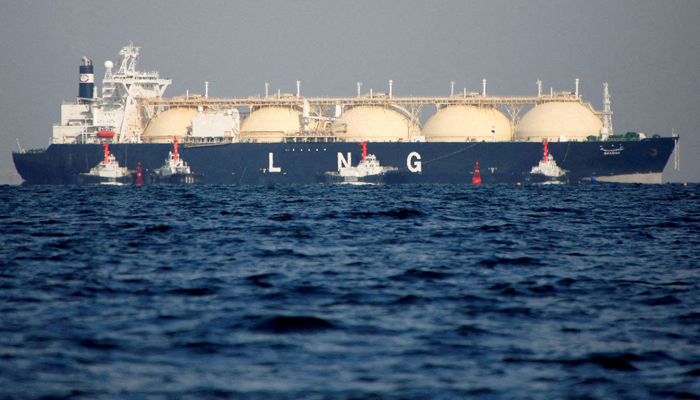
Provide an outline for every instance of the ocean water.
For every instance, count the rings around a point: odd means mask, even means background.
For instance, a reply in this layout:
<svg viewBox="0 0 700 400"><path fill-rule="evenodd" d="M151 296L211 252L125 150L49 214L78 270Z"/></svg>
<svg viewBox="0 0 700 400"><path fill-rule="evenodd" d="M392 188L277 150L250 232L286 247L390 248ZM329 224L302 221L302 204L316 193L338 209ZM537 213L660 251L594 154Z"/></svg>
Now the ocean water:
<svg viewBox="0 0 700 400"><path fill-rule="evenodd" d="M320 185L278 186L68 186L0 187L0 399L700 399L700 185L423 185L355 187Z"/></svg>

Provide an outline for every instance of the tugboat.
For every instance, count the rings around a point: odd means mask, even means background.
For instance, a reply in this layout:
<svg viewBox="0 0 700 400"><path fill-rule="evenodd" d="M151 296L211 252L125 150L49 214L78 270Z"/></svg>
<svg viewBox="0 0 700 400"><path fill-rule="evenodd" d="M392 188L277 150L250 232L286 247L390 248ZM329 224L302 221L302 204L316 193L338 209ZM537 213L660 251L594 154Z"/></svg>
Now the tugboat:
<svg viewBox="0 0 700 400"><path fill-rule="evenodd" d="M379 161L374 154L367 154L367 145L365 141L358 144L362 147L362 158L360 163L355 167L350 165L346 166L340 166L338 171L329 171L324 174L327 182L337 184L370 185L381 184L386 174L398 171L396 167L381 166Z"/></svg>
<svg viewBox="0 0 700 400"><path fill-rule="evenodd" d="M174 139L174 148L165 161L165 165L160 168L155 170L151 176L153 183L190 184L201 182L202 175L192 173L190 167L180 156L178 150L178 140L176 136Z"/></svg>
<svg viewBox="0 0 700 400"><path fill-rule="evenodd" d="M533 167L529 175L529 179L532 183L545 184L560 184L565 183L565 179L566 171L560 168L556 163L552 155L548 151L548 143L547 139L543 139L543 146L544 156L537 166Z"/></svg>
<svg viewBox="0 0 700 400"><path fill-rule="evenodd" d="M131 183L133 179L130 171L126 168L120 167L115 157L108 149L109 144L104 142L104 157L103 161L93 168L87 173L83 173L78 176L79 183L94 184L102 184L121 185Z"/></svg>

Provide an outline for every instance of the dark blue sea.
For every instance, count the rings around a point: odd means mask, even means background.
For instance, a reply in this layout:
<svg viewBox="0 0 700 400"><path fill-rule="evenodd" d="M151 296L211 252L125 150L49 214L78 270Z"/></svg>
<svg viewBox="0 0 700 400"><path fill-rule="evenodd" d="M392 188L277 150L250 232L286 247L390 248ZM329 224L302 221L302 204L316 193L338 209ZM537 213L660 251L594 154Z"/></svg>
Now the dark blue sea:
<svg viewBox="0 0 700 400"><path fill-rule="evenodd" d="M688 399L700 399L700 185L484 185L326 186L0 186L0 399Z"/></svg>

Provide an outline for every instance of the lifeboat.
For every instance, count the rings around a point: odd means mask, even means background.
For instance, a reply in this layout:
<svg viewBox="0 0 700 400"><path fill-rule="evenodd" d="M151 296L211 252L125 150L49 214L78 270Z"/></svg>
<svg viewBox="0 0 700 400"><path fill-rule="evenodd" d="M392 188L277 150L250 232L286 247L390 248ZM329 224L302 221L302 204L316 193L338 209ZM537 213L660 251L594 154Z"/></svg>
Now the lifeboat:
<svg viewBox="0 0 700 400"><path fill-rule="evenodd" d="M112 138L115 136L115 132L113 131L109 131L101 130L96 133L97 137L102 138Z"/></svg>

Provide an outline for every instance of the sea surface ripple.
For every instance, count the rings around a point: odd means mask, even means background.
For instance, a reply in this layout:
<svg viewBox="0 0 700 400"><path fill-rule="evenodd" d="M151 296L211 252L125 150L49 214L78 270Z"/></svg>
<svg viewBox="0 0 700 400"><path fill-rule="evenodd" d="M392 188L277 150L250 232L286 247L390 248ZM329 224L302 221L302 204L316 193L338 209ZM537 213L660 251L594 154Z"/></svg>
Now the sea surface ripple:
<svg viewBox="0 0 700 400"><path fill-rule="evenodd" d="M700 399L700 185L592 185L419 185L356 187L320 185L260 186L0 186L0 399L493 399Z"/></svg>

